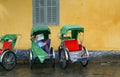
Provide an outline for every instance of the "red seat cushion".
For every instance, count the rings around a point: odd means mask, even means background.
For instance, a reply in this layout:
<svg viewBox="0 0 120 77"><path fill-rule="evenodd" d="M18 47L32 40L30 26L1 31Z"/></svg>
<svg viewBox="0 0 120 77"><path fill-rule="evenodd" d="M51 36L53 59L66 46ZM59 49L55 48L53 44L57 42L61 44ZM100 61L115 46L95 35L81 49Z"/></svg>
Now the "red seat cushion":
<svg viewBox="0 0 120 77"><path fill-rule="evenodd" d="M2 50L5 49L13 50L12 49L12 43L10 42L4 42Z"/></svg>
<svg viewBox="0 0 120 77"><path fill-rule="evenodd" d="M64 40L64 45L68 48L69 52L76 51L80 50L79 49L78 41L76 40Z"/></svg>
<svg viewBox="0 0 120 77"><path fill-rule="evenodd" d="M4 49L12 50L12 43L10 42L4 42L3 45L2 49L0 49L0 53L1 55Z"/></svg>

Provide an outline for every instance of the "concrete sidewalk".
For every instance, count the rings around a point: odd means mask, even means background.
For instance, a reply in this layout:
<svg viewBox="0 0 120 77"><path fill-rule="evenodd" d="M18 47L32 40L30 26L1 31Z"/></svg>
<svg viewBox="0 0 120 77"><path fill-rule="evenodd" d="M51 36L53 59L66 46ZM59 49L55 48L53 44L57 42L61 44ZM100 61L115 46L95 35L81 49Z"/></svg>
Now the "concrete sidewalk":
<svg viewBox="0 0 120 77"><path fill-rule="evenodd" d="M56 64L55 69L51 68L51 64L47 63L49 64L35 64L33 69L32 70L30 69L28 64L17 64L17 65L13 70L8 72L9 71L6 71L2 68L0 66L0 77L120 77L120 63L116 62L107 63L99 62L89 62L88 66L85 68L86 67L82 67L80 63L74 64L69 64L68 68L65 70L61 69L59 65L60 64Z"/></svg>

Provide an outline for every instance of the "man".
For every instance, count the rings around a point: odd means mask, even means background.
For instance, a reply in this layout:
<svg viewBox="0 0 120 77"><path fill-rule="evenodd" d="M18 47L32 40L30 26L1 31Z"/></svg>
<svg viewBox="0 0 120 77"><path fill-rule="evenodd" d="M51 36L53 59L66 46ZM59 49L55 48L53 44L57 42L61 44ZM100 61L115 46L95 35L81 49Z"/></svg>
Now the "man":
<svg viewBox="0 0 120 77"><path fill-rule="evenodd" d="M44 39L44 35L42 34L34 36L34 39L38 45L40 47L49 54L50 54L50 48L49 50L50 46L50 39L49 38L45 41L43 42L42 40Z"/></svg>

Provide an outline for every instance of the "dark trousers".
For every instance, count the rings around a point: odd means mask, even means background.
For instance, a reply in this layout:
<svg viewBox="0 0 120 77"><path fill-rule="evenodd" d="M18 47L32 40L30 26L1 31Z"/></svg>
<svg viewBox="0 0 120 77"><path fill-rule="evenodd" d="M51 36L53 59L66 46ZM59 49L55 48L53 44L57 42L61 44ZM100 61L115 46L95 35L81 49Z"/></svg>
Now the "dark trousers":
<svg viewBox="0 0 120 77"><path fill-rule="evenodd" d="M49 39L46 40L46 45L41 47L41 48L49 54L50 54L50 44L51 40Z"/></svg>

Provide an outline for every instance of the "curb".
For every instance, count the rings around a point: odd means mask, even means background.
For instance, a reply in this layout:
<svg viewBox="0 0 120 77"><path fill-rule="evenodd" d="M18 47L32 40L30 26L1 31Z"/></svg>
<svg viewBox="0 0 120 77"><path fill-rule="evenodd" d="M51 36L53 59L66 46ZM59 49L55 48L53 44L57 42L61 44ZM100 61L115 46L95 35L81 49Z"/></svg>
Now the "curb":
<svg viewBox="0 0 120 77"><path fill-rule="evenodd" d="M120 51L112 50L106 50L108 51L104 50L89 50L90 60L90 62L120 62ZM15 53L17 57L17 62L20 63L28 63L29 59L29 50L18 50L16 51L15 52ZM56 60L58 60L58 51L56 51L55 55L56 53Z"/></svg>

